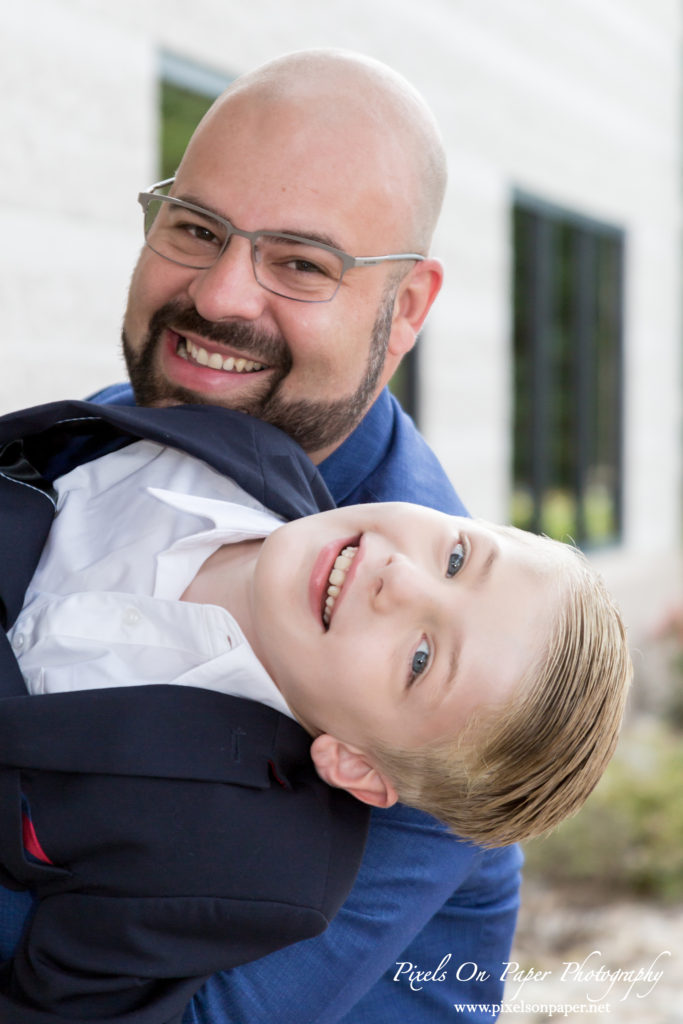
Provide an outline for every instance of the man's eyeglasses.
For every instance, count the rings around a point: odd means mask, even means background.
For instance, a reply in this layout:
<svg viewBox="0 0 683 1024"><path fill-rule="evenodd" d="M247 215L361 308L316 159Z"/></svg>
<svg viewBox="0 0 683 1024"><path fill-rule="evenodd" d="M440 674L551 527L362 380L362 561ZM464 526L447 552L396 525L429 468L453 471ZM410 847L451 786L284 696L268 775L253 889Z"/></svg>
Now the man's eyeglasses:
<svg viewBox="0 0 683 1024"><path fill-rule="evenodd" d="M420 261L426 259L423 255L408 253L362 257L354 257L328 244L298 235L261 230L252 232L238 229L228 220L195 205L158 192L170 187L175 179L171 178L155 184L137 197L144 213L144 230L146 243L155 253L172 262L196 269L208 269L220 258L234 234L250 240L253 269L256 280L264 288L278 295L298 301L313 302L329 302L336 294L346 271L352 268L405 260Z"/></svg>

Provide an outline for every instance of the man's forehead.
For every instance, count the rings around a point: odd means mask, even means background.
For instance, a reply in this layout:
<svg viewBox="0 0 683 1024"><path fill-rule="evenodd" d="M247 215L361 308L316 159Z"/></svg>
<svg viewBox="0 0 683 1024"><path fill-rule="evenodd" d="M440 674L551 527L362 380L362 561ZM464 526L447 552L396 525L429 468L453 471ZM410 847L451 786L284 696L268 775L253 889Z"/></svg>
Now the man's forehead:
<svg viewBox="0 0 683 1024"><path fill-rule="evenodd" d="M365 164L387 163L390 168L397 152L402 152L404 163L411 158L405 148L405 135L400 118L392 118L389 112L372 103L362 103L357 96L351 102L333 91L310 96L272 95L249 92L226 94L205 117L190 143L189 149L205 142L212 144L225 142L238 137L242 141L257 140L265 147L286 147L287 152L300 151L310 157L320 150L339 152L346 161L356 164L363 159Z"/></svg>
<svg viewBox="0 0 683 1024"><path fill-rule="evenodd" d="M401 222L401 207L412 207L413 184L405 158L399 159L400 147L395 147L390 139L380 139L370 124L357 120L347 125L325 113L318 103L305 113L288 103L259 107L226 101L202 124L191 142L176 177L176 194L189 193L200 203L248 228L273 228L306 234L323 232L342 248L369 245L368 255L374 255L373 248L405 248L395 229ZM240 204L248 199L249 210L240 210ZM246 214L255 223L239 223Z"/></svg>
<svg viewBox="0 0 683 1024"><path fill-rule="evenodd" d="M401 75L373 58L343 50L326 48L286 54L238 78L206 114L196 139L206 134L208 146L220 144L223 136L234 138L260 137L264 154L280 153L279 167L284 171L297 144L307 157L320 151L333 164L343 186L345 178L367 174L382 185L397 207L397 217L403 237L397 248L422 252L428 250L443 200L447 177L445 152L434 116L418 91Z"/></svg>

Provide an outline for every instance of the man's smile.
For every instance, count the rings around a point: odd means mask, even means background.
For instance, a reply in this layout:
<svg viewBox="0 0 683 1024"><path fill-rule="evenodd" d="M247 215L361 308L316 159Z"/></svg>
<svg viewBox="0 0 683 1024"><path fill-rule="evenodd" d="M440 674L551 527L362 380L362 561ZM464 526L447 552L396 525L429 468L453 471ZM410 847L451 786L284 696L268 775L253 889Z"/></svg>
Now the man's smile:
<svg viewBox="0 0 683 1024"><path fill-rule="evenodd" d="M176 354L180 357L196 365L226 372L241 373L252 373L268 369L264 363L254 361L243 356L224 355L215 349L207 348L178 334Z"/></svg>
<svg viewBox="0 0 683 1024"><path fill-rule="evenodd" d="M238 334L233 341L212 338L193 330L183 331L183 324L163 326L157 336L156 343L151 338L150 353L156 351L161 373L172 386L186 389L185 401L204 400L213 395L218 403L231 394L241 396L244 391L262 401L280 378L275 362L268 359L268 354L251 348L250 339L241 339ZM244 410L259 414L260 406Z"/></svg>

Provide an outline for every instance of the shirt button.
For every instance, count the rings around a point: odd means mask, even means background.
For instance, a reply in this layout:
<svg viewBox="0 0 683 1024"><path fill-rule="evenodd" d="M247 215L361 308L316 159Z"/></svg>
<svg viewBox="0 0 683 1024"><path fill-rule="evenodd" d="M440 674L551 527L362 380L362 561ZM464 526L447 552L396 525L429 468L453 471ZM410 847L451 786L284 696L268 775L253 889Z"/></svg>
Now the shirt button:
<svg viewBox="0 0 683 1024"><path fill-rule="evenodd" d="M123 617L123 620L126 625L134 626L141 621L141 614L135 607L130 607L125 610Z"/></svg>
<svg viewBox="0 0 683 1024"><path fill-rule="evenodd" d="M26 640L23 633L20 632L15 634L12 640L12 646L15 653L20 653L24 649Z"/></svg>

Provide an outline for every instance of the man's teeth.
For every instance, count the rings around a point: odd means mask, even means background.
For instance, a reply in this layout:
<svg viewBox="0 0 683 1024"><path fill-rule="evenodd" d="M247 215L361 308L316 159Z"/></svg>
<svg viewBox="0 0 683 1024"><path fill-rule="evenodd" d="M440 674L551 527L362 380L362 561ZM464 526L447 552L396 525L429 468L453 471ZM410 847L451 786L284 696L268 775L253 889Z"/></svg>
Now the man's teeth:
<svg viewBox="0 0 683 1024"><path fill-rule="evenodd" d="M334 605L344 583L349 568L358 550L358 547L348 546L337 556L328 580L325 603L322 616L325 625L329 625Z"/></svg>
<svg viewBox="0 0 683 1024"><path fill-rule="evenodd" d="M183 338L177 349L177 354L186 359L191 359L198 364L213 369L239 373L249 373L265 369L265 365L241 357L237 358L231 357L224 358L218 353L214 352L210 353L202 347Z"/></svg>

